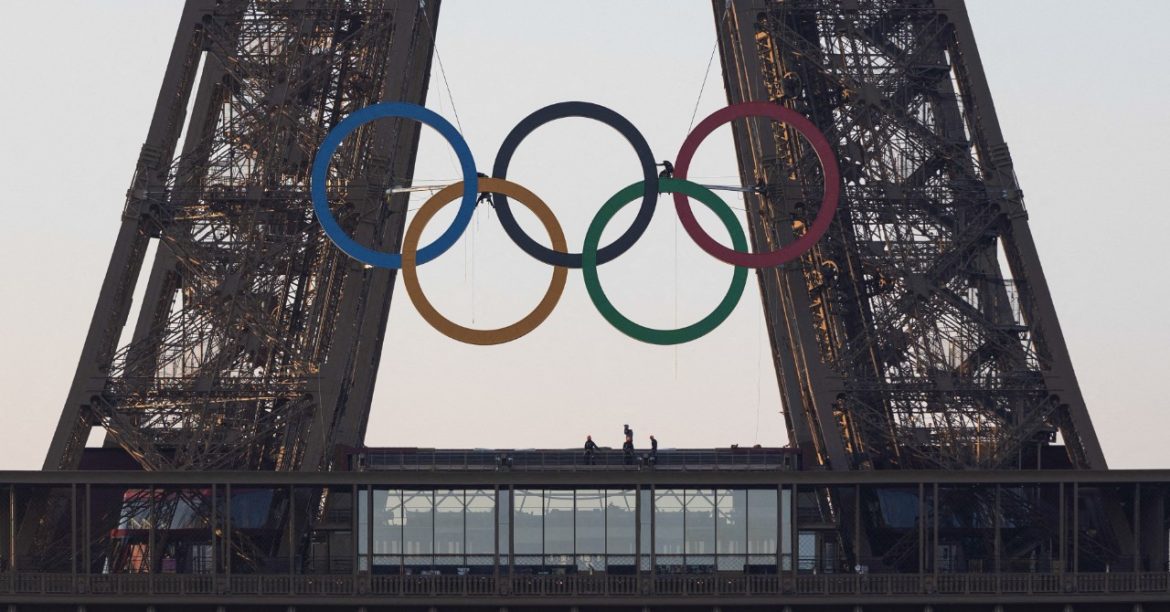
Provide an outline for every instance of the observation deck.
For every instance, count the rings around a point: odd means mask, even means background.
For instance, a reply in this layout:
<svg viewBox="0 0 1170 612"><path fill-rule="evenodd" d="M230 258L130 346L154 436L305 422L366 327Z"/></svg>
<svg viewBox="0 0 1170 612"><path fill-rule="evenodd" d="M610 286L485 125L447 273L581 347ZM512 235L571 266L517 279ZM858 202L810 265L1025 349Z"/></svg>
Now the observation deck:
<svg viewBox="0 0 1170 612"><path fill-rule="evenodd" d="M344 465L362 471L429 470L491 470L504 469L522 471L623 471L644 469L686 471L797 470L802 465L800 452L786 448L738 447L712 449L660 449L654 454L648 449L636 449L629 457L623 450L601 447L590 456L582 449L443 449L421 448L376 448L354 449L345 452Z"/></svg>
<svg viewBox="0 0 1170 612"><path fill-rule="evenodd" d="M83 604L93 609L163 610L592 610L915 610L961 604L964 610L1099 610L1170 609L1166 524L1170 524L1170 471L932 471L840 472L797 469L796 456L783 449L659 450L656 464L642 459L627 465L622 451L600 450L588 466L581 450L359 449L354 470L328 473L219 472L163 473L99 470L75 472L0 472L0 558L0 601L31 610ZM1094 511L1102 499L1122 500L1113 510L1131 518L1132 532L1105 539ZM35 508L46 521L27 521L22 508ZM1105 541L1123 541L1125 549L1106 550Z"/></svg>

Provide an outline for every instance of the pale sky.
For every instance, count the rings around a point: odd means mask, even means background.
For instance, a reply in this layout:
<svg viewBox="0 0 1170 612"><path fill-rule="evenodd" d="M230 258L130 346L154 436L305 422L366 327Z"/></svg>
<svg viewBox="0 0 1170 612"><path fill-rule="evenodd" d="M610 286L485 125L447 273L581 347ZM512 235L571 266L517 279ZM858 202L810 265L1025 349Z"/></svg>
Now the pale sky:
<svg viewBox="0 0 1170 612"><path fill-rule="evenodd" d="M1163 317L1170 292L1164 246L1170 221L1163 188L1170 80L1158 61L1170 53L1170 3L1130 1L1110 12L1091 2L971 0L969 8L999 117L1024 191L1032 227L1084 394L1111 467L1170 467L1163 451L1170 418L1161 384L1170 370L1170 323ZM0 26L0 84L0 181L5 222L0 228L0 375L5 401L0 407L0 469L39 469L62 407L112 249L124 196L152 113L182 3L142 1L7 4ZM437 333L419 318L400 286L395 295L367 440L370 445L466 447L577 447L589 432L602 444L618 445L623 422L671 447L787 442L754 278L734 315L707 338L676 348L642 345L611 328L592 308L579 272L572 271L561 304L544 325L516 343L493 347L464 346ZM699 91L715 38L711 6L702 0L551 2L445 0L439 23L438 44L451 92L435 71L426 105L453 121L452 100L480 170L489 173L497 146L517 121L543 105L571 99L602 103L625 115L644 133L658 159L674 157L698 100L699 118L726 104L717 58L701 97ZM572 249L578 251L591 215L612 193L639 178L633 152L615 132L587 120L564 120L542 127L521 145L508 176L542 197L556 211ZM626 256L602 268L601 279L614 304L642 324L663 327L694 322L720 301L732 271L692 245L665 198L647 233ZM447 316L465 325L500 326L526 314L541 297L551 272L512 246L489 209L481 209L465 236L447 255L419 269L429 299ZM710 137L692 165L691 176L726 184L738 173L727 130ZM456 167L442 140L425 129L415 181L451 180ZM430 224L424 242L446 227L443 213ZM629 214L614 219L606 239L628 226ZM725 193L729 205L742 208L742 199Z"/></svg>

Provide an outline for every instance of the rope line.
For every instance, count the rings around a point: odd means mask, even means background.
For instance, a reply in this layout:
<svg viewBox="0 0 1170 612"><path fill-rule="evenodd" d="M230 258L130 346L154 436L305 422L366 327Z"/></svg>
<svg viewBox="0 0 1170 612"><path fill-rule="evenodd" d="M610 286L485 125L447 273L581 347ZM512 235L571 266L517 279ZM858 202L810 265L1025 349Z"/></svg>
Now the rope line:
<svg viewBox="0 0 1170 612"><path fill-rule="evenodd" d="M452 107L452 111L458 128L461 133L464 132L456 106L446 74L445 69L438 46L436 33L432 23L425 9L422 12L431 35L435 51L435 55L439 68L442 80Z"/></svg>
<svg viewBox="0 0 1170 612"><path fill-rule="evenodd" d="M722 15L716 25L716 40L712 47L708 62L700 88L692 113L687 133L690 133L693 128L698 109L710 74L718 44L718 30L726 19L731 9L731 3L729 0Z"/></svg>

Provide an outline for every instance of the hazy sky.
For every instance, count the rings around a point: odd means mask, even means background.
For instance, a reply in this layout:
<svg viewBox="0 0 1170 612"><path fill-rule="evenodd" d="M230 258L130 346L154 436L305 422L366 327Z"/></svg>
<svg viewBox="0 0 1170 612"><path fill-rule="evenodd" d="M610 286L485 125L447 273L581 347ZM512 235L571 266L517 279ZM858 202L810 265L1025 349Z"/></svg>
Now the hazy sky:
<svg viewBox="0 0 1170 612"><path fill-rule="evenodd" d="M997 109L1026 198L1032 226L1084 394L1112 467L1170 467L1164 448L1170 417L1161 384L1170 370L1170 324L1164 317L1170 292L1164 246L1170 223L1164 192L1170 80L1158 62L1170 52L1170 2L1132 2L1115 12L1090 2L972 0L969 8ZM5 401L0 406L0 469L39 469L68 389L111 251L124 197L155 103L182 3L146 1L7 4L0 26L0 181L5 222L0 228L0 375ZM572 272L561 304L541 328L513 344L488 348L462 345L437 333L419 318L400 286L392 310L367 442L374 445L472 447L576 447L589 432L603 444L619 444L622 422L671 446L780 445L786 440L755 280L731 318L708 337L674 349L640 344L612 329L591 306L579 272ZM645 135L658 159L674 157L698 100L699 119L726 103L717 58L702 96L698 95L715 38L711 6L705 1L482 2L446 0L439 21L438 46L451 88L449 97L436 65L427 105L453 120L452 99L480 169L488 173L502 137L527 113L552 102L588 99L625 114ZM615 132L587 120L565 120L541 128L521 145L508 176L538 194L555 210L573 250L578 250L590 218L605 198L639 178L633 152ZM617 306L642 324L663 327L694 322L722 297L732 270L699 252L679 226L665 197L650 228L630 254L601 269L602 283ZM504 325L529 312L543 293L551 271L513 247L489 209L481 209L461 241L445 256L422 268L419 275L431 301L452 320L481 327ZM715 133L700 150L690 175L725 184L738 174L727 130ZM425 129L415 181L451 180L457 168L444 142ZM449 217L440 213L423 237L438 235ZM631 216L621 214L604 240L625 229Z"/></svg>

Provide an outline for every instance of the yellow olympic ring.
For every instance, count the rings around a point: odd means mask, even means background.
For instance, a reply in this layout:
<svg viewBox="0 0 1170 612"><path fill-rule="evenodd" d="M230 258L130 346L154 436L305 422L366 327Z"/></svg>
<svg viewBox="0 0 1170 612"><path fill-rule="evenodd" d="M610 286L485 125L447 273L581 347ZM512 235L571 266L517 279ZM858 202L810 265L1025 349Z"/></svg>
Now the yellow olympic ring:
<svg viewBox="0 0 1170 612"><path fill-rule="evenodd" d="M556 307L566 284L568 269L555 265L550 286L536 308L519 321L498 329L473 329L456 324L440 314L426 298L418 281L416 266L417 247L424 227L438 211L462 195L463 181L445 187L428 199L415 215L404 237L401 251L402 263L401 271L408 295L422 318L441 333L455 340L478 345L491 345L505 343L526 335L542 323ZM509 197L530 209L542 223L550 238L553 250L567 253L567 243L561 227L550 208L539 198L524 187L502 179L480 177L477 190L481 193L496 193Z"/></svg>

